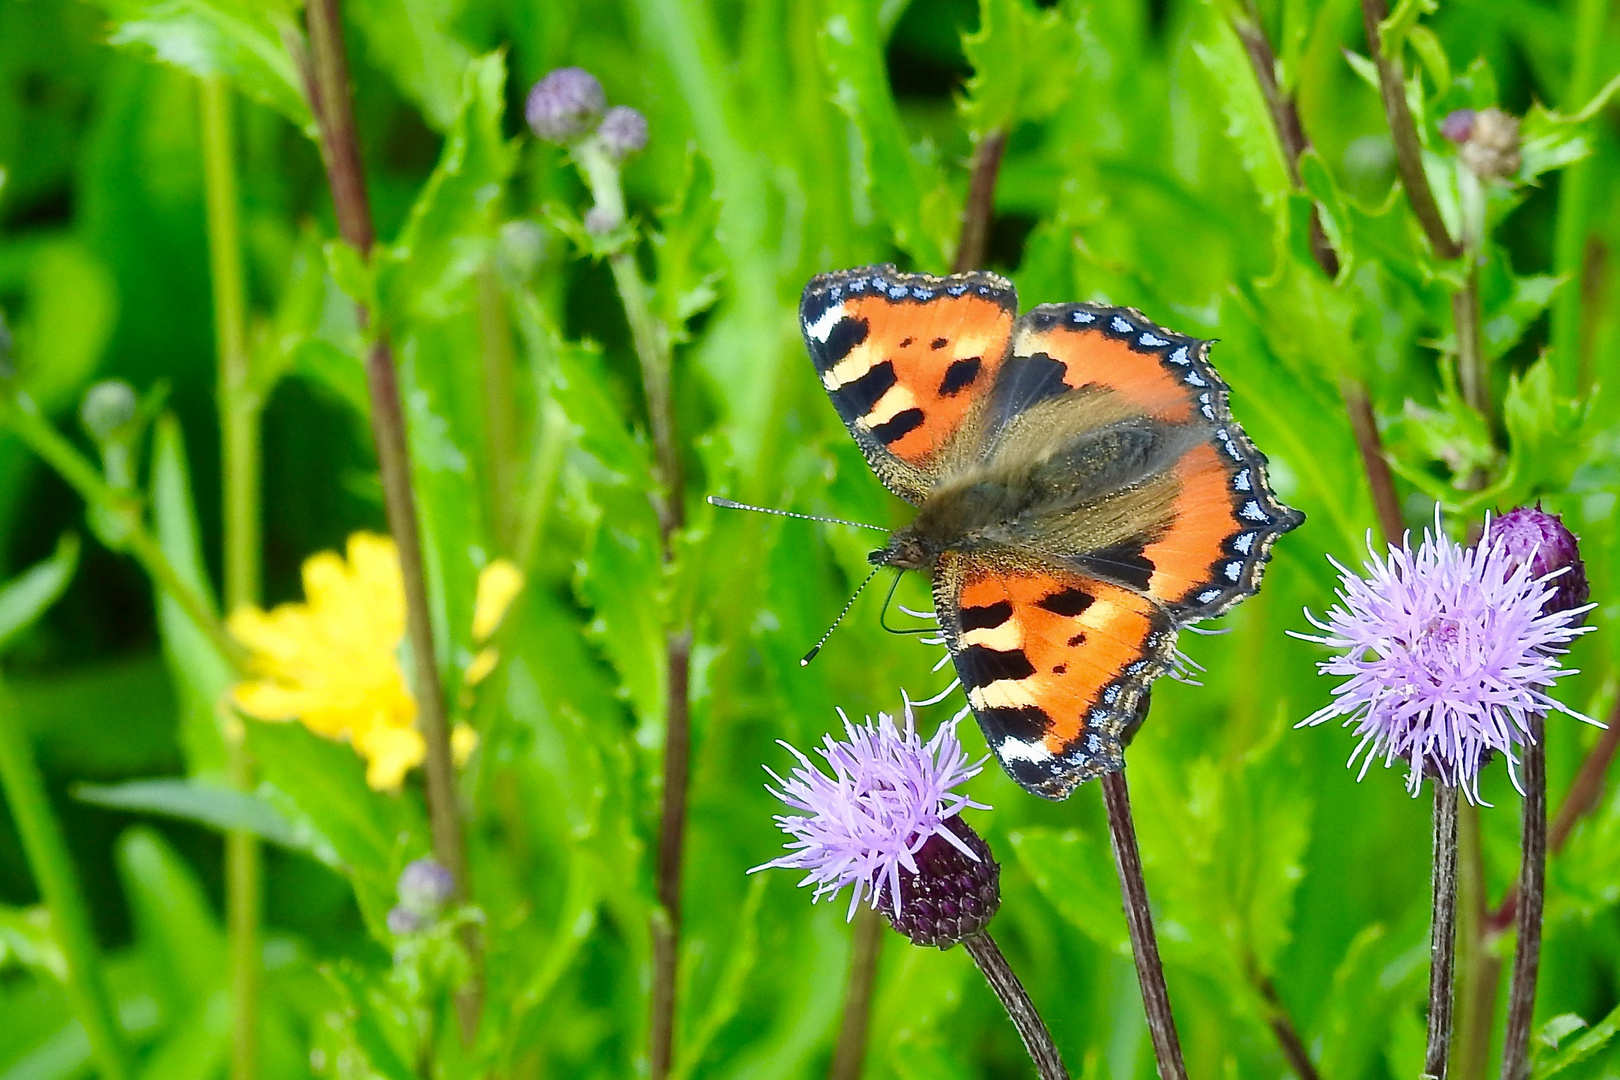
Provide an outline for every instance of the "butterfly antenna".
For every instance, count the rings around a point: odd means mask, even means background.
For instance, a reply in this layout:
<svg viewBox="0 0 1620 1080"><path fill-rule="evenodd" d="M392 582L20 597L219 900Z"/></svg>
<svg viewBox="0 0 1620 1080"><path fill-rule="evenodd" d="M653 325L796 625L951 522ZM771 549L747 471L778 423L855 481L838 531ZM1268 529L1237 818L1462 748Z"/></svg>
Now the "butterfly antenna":
<svg viewBox="0 0 1620 1080"><path fill-rule="evenodd" d="M711 505L721 508L751 511L798 519L851 526L878 531L890 532L886 527L831 517L807 514L741 503L728 499L712 495L707 497L707 502Z"/></svg>
<svg viewBox="0 0 1620 1080"><path fill-rule="evenodd" d="M801 667L806 666L813 660L853 605L855 601L867 585L882 567L875 567L857 588L833 622L811 650L800 661Z"/></svg>

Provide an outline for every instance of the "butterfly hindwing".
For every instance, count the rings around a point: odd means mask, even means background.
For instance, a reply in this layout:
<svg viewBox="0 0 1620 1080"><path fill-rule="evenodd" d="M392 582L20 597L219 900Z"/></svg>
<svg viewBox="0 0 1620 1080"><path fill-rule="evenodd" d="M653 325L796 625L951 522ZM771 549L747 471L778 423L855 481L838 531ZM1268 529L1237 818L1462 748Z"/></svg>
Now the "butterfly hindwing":
<svg viewBox="0 0 1620 1080"><path fill-rule="evenodd" d="M1277 500L1266 479L1266 460L1230 414L1227 386L1208 361L1210 343L1159 327L1135 309L1083 304L1042 305L1025 314L1016 325L1009 356L992 391L988 424L991 441L1019 439L1020 420L1034 410L1097 409L1096 398L1105 393L1160 433L1160 445L1179 445L1178 457L1151 483L1157 490L1119 492L1126 516L1140 526L1133 534L1108 538L1105 549L1057 551L1079 565L1146 592L1184 622L1218 615L1257 590L1271 546L1279 535L1297 526L1304 517ZM1184 433L1177 444L1168 440L1172 432Z"/></svg>
<svg viewBox="0 0 1620 1080"><path fill-rule="evenodd" d="M1050 799L1065 798L1079 782L1123 767L1123 741L1146 709L1148 683L1169 667L1175 628L1167 612L1140 593L1077 571L986 554L949 552L937 562L934 580L935 606L963 688L993 752L1011 777L1027 789Z"/></svg>
<svg viewBox="0 0 1620 1080"><path fill-rule="evenodd" d="M800 309L801 328L815 368L837 411L881 480L896 494L916 504L926 497L946 460L976 450L978 417L1007 350L1018 303L1010 281L990 273L970 273L944 277L903 273L887 265L817 275L804 290Z"/></svg>

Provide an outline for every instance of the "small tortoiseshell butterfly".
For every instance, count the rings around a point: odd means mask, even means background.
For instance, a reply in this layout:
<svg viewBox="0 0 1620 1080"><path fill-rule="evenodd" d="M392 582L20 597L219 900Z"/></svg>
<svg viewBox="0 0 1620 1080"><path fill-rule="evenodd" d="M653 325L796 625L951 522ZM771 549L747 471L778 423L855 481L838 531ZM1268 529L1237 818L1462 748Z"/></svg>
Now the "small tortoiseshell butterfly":
<svg viewBox="0 0 1620 1080"><path fill-rule="evenodd" d="M1178 628L1220 614L1256 592L1274 540L1303 521L1303 514L1280 503L1266 482L1266 461L1228 411L1228 389L1208 361L1209 342L1165 330L1134 310L1085 303L1043 304L1019 317L1014 286L999 275L977 272L940 277L903 273L884 265L818 275L806 286L799 309L804 337L824 388L876 474L891 491L919 508L914 520L868 557L873 565L932 570L935 611L969 703L1001 765L1025 789L1051 799L1065 798L1081 781L1123 768L1123 745L1147 711L1150 682L1173 667Z"/></svg>

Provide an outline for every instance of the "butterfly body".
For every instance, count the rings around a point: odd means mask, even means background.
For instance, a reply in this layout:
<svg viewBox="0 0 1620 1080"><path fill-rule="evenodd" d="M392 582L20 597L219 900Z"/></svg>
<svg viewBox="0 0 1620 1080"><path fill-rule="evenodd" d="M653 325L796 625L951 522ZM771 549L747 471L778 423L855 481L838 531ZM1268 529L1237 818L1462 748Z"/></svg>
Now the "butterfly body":
<svg viewBox="0 0 1620 1080"><path fill-rule="evenodd" d="M1017 318L1016 294L1008 281L985 272L936 278L877 267L820 275L807 286L800 310L806 344L832 402L880 479L919 511L869 558L873 564L932 571L936 614L970 704L1002 766L1028 790L1062 799L1084 779L1123 767L1123 743L1146 712L1148 685L1171 666L1179 626L1221 613L1256 590L1273 541L1304 518L1275 499L1265 479L1265 460L1228 413L1225 387L1207 361L1208 343L1167 331L1132 310L1085 304L1042 305Z"/></svg>

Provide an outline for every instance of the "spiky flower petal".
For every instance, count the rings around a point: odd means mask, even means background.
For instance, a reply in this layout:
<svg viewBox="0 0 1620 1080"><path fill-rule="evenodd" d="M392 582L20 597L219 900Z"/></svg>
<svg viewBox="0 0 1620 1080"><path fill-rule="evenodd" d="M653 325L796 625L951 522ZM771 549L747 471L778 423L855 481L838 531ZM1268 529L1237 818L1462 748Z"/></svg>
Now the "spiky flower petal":
<svg viewBox="0 0 1620 1080"><path fill-rule="evenodd" d="M1341 651L1317 666L1322 674L1347 678L1333 690L1335 700L1300 723L1306 727L1340 716L1359 738L1349 764L1362 757L1360 779L1379 755L1388 767L1398 759L1410 764L1409 789L1415 794L1424 774L1460 788L1477 803L1479 770L1493 752L1504 754L1517 787L1515 747L1531 739L1531 718L1555 709L1591 723L1547 694L1558 679L1575 672L1559 666L1564 647L1586 629L1577 625L1588 607L1548 611L1547 602L1558 588L1559 572L1540 574L1498 542L1495 523L1488 522L1481 543L1468 549L1441 534L1438 522L1415 553L1406 543L1381 558L1370 544L1364 578L1333 562L1342 574L1339 602L1323 621L1305 613L1321 635L1293 635Z"/></svg>
<svg viewBox="0 0 1620 1080"><path fill-rule="evenodd" d="M843 717L847 741L825 736L818 752L832 771L830 775L785 741L780 744L799 761L786 780L767 767L776 786L766 788L800 814L776 815L777 825L791 837L787 854L749 871L778 867L808 871L800 885L815 885L814 900L833 895L848 885L853 888L848 918L865 897L876 908L881 897L895 918L901 914L901 876L919 874L918 853L936 836L972 862L981 857L946 824L965 808L989 809L955 789L980 771L983 762L970 762L955 733L960 716L944 724L926 744L916 732L911 705L906 704L903 730L887 713L858 726Z"/></svg>

